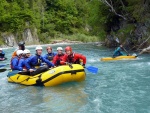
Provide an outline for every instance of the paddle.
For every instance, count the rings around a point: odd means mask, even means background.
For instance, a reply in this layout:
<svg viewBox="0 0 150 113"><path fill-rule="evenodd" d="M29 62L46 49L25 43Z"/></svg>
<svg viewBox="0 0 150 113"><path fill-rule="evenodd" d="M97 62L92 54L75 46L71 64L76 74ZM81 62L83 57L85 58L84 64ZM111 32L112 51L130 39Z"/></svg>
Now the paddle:
<svg viewBox="0 0 150 113"><path fill-rule="evenodd" d="M69 66L72 70L73 67L71 63L65 62L68 66L69 64Z"/></svg>
<svg viewBox="0 0 150 113"><path fill-rule="evenodd" d="M0 73L3 72L4 72L8 69L0 69Z"/></svg>
<svg viewBox="0 0 150 113"><path fill-rule="evenodd" d="M90 72L96 74L98 73L98 68L97 67L89 66L87 67L83 67L86 69ZM72 64L67 62L64 63L68 64L71 69L73 68Z"/></svg>
<svg viewBox="0 0 150 113"><path fill-rule="evenodd" d="M19 73L20 72L22 72L18 70L14 70L10 72L9 72L7 76L7 77L12 76ZM0 69L0 73L3 72L7 71L8 70L12 70L10 69Z"/></svg>
<svg viewBox="0 0 150 113"><path fill-rule="evenodd" d="M120 44L120 42L118 38L117 37L115 41L119 44ZM129 55L129 52L123 47L122 47L127 54ZM138 57L139 55L138 56L135 52L132 56Z"/></svg>
<svg viewBox="0 0 150 113"><path fill-rule="evenodd" d="M22 72L18 70L14 70L10 72L9 72L7 76L8 77L12 76L19 73L20 72Z"/></svg>
<svg viewBox="0 0 150 113"><path fill-rule="evenodd" d="M0 61L4 61L8 59L5 57L5 59L0 59Z"/></svg>
<svg viewBox="0 0 150 113"><path fill-rule="evenodd" d="M90 72L94 74L97 74L98 72L98 68L93 66L89 66L84 68L86 69Z"/></svg>
<svg viewBox="0 0 150 113"><path fill-rule="evenodd" d="M0 68L6 66L10 64L2 64L1 66L0 64Z"/></svg>

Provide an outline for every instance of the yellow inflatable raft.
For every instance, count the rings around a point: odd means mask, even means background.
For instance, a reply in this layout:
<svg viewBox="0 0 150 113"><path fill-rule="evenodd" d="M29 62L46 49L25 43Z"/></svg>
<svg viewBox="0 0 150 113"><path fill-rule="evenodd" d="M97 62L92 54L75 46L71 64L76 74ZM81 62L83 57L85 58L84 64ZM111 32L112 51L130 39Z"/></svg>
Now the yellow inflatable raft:
<svg viewBox="0 0 150 113"><path fill-rule="evenodd" d="M73 68L72 69L67 65L57 67L50 70L34 76L25 75L17 74L13 76L8 77L8 82L12 82L25 85L30 85L47 86L53 86L67 82L76 81L78 82L81 81L85 80L85 76L86 76L84 69L81 65L77 64L72 64Z"/></svg>
<svg viewBox="0 0 150 113"><path fill-rule="evenodd" d="M114 58L112 57L108 57L102 58L99 60L103 61L107 61L120 60L128 60L137 58L137 56L119 56Z"/></svg>

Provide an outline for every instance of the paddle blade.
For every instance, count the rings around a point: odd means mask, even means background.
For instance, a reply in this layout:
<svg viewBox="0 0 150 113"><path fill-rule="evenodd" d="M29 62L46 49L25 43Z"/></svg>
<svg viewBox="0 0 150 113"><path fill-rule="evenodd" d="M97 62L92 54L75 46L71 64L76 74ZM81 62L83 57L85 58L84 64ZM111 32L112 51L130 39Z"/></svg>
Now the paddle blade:
<svg viewBox="0 0 150 113"><path fill-rule="evenodd" d="M13 76L19 73L19 70L14 70L10 72L9 72L7 76L8 77Z"/></svg>
<svg viewBox="0 0 150 113"><path fill-rule="evenodd" d="M0 72L4 72L8 69L0 69Z"/></svg>
<svg viewBox="0 0 150 113"><path fill-rule="evenodd" d="M0 64L0 68L6 66L11 64L2 64L1 66Z"/></svg>
<svg viewBox="0 0 150 113"><path fill-rule="evenodd" d="M97 74L98 72L98 68L97 67L89 66L85 68L87 69L87 70L92 73Z"/></svg>
<svg viewBox="0 0 150 113"><path fill-rule="evenodd" d="M7 65L0 65L0 68L5 66Z"/></svg>
<svg viewBox="0 0 150 113"><path fill-rule="evenodd" d="M116 42L119 43L121 42L119 40L116 36Z"/></svg>

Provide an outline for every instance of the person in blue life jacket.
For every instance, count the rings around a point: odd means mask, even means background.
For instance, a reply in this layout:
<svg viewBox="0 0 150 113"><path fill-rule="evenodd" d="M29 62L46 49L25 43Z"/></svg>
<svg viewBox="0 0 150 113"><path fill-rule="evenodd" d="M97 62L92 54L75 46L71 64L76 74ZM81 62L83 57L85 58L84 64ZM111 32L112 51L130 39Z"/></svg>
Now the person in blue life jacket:
<svg viewBox="0 0 150 113"><path fill-rule="evenodd" d="M0 50L0 60L5 60L5 54L3 50L2 49L1 47Z"/></svg>
<svg viewBox="0 0 150 113"><path fill-rule="evenodd" d="M55 57L57 53L56 53L52 51L52 47L49 46L45 49L47 50L47 54L43 56L45 57L44 58L50 61L52 61L54 57L54 55Z"/></svg>
<svg viewBox="0 0 150 113"><path fill-rule="evenodd" d="M31 57L31 53L30 50L26 49L24 51L24 58L25 60Z"/></svg>
<svg viewBox="0 0 150 113"><path fill-rule="evenodd" d="M28 71L27 70L27 66L26 68L25 62L29 57L30 59L31 53L30 55L30 50L26 49L23 51L23 58L21 58L18 64L18 67L22 67L22 70L19 70L23 72L19 72L19 74L28 75L31 73Z"/></svg>
<svg viewBox="0 0 150 113"><path fill-rule="evenodd" d="M37 46L35 50L36 50L36 54L33 56L32 56L29 58L25 60L25 65L28 71L29 70L30 71L30 75L32 75L32 76L40 73L43 72L47 71L49 68L54 67L55 67L53 63L52 63L48 60L43 57L42 57L41 53L42 55L42 47L41 46ZM43 62L47 64L46 66L42 66L42 64Z"/></svg>
<svg viewBox="0 0 150 113"><path fill-rule="evenodd" d="M122 44L118 47L117 48L114 52L113 57L121 56L124 55L122 51L123 49L123 45Z"/></svg>
<svg viewBox="0 0 150 113"><path fill-rule="evenodd" d="M31 50L25 49L23 52L23 58L21 58L19 64L18 62L18 66L23 68L24 69L20 71L27 71L27 69L25 65L25 60L26 60L31 56L30 51Z"/></svg>
<svg viewBox="0 0 150 113"><path fill-rule="evenodd" d="M23 63L24 62L23 57L23 51L21 50L17 50L16 52L17 56L12 58L11 61L11 68L12 70L16 70L23 71L23 67L18 65L19 63Z"/></svg>

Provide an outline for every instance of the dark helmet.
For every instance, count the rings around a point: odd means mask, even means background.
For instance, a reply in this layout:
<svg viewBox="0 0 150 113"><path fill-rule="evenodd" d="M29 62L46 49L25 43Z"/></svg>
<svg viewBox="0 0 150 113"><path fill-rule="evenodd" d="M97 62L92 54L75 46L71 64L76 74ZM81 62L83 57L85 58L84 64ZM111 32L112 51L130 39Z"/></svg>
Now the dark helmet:
<svg viewBox="0 0 150 113"><path fill-rule="evenodd" d="M25 42L22 41L18 43L18 46L21 47L21 50L25 50L25 45L24 47Z"/></svg>
<svg viewBox="0 0 150 113"><path fill-rule="evenodd" d="M22 41L18 43L18 46L24 46L25 42L23 41Z"/></svg>

